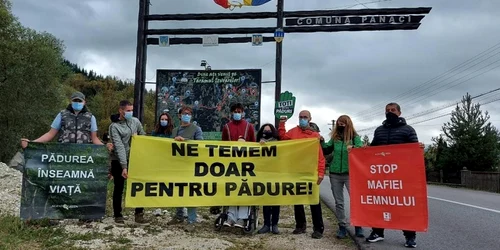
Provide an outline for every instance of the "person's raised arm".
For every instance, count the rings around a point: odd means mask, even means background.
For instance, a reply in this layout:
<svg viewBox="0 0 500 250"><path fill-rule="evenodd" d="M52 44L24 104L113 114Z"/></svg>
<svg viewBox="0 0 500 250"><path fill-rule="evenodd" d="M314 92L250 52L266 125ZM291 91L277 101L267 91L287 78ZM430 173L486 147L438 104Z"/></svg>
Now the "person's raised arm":
<svg viewBox="0 0 500 250"><path fill-rule="evenodd" d="M285 121L280 121L278 129L278 132L280 140L288 140L292 139L289 135L288 131L287 133L286 130L285 125Z"/></svg>
<svg viewBox="0 0 500 250"><path fill-rule="evenodd" d="M55 118L52 123L51 125L51 129L43 135L32 141L34 142L38 142L42 143L51 141L58 133L61 127L62 118L61 117L61 113L59 113ZM22 148L26 148L30 140L23 138L21 140L21 144Z"/></svg>
<svg viewBox="0 0 500 250"><path fill-rule="evenodd" d="M42 143L51 141L58 133L60 131L53 128L52 127L49 131L40 137L32 141L35 142L40 142Z"/></svg>

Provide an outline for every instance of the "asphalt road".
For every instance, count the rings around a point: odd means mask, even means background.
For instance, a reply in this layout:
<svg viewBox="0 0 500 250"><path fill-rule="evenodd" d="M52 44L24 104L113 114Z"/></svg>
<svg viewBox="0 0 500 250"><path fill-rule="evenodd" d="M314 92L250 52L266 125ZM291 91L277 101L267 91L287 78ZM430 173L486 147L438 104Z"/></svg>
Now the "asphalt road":
<svg viewBox="0 0 500 250"><path fill-rule="evenodd" d="M417 249L440 250L493 250L500 249L500 194L477 191L440 186L428 185L429 230L425 233L417 233L417 240ZM404 244L405 240L402 231L392 230L386 230L384 235L385 241L374 243L368 243L361 239L363 247L367 249L381 249L385 250L392 249L405 249ZM325 176L320 188L321 199L330 207L334 209L335 204L330 187L329 179ZM345 190L345 197L346 205L349 206L349 195ZM364 228L365 236L369 235L371 228Z"/></svg>

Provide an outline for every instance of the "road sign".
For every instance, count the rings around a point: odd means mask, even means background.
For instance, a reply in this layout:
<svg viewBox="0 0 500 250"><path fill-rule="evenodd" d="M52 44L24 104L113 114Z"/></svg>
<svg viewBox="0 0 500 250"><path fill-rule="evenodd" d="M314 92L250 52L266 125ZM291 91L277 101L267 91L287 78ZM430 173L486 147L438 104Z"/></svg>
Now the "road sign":
<svg viewBox="0 0 500 250"><path fill-rule="evenodd" d="M216 35L209 35L207 36L203 36L202 41L203 46L218 46L218 36Z"/></svg>
<svg viewBox="0 0 500 250"><path fill-rule="evenodd" d="M263 42L263 35L261 34L255 34L253 35L252 36L252 46L262 46Z"/></svg>
<svg viewBox="0 0 500 250"><path fill-rule="evenodd" d="M275 41L279 43L283 41L285 33L284 33L283 29L276 29L276 32L275 30L274 35Z"/></svg>
<svg viewBox="0 0 500 250"><path fill-rule="evenodd" d="M356 24L369 25L392 24L399 24L418 23L426 16L422 15L367 15L365 16L325 16L309 17L291 18L287 18L285 21L286 26L311 26L311 28L315 26L344 25L352 25Z"/></svg>
<svg viewBox="0 0 500 250"><path fill-rule="evenodd" d="M169 37L170 36L159 36L159 46L162 47L166 47L170 46Z"/></svg>

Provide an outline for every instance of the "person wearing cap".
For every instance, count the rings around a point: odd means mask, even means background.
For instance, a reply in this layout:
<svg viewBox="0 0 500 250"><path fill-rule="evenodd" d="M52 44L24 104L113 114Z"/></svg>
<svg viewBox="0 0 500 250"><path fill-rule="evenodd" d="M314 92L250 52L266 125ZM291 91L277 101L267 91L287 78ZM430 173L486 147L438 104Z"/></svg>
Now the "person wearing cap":
<svg viewBox="0 0 500 250"><path fill-rule="evenodd" d="M71 103L55 117L51 125L51 129L46 133L33 141L42 143L51 141L59 132L58 143L68 143L91 144L104 145L98 137L97 132L98 128L95 116L87 110L85 96L82 92L74 92L70 99ZM26 148L30 140L23 138L21 141L22 148Z"/></svg>

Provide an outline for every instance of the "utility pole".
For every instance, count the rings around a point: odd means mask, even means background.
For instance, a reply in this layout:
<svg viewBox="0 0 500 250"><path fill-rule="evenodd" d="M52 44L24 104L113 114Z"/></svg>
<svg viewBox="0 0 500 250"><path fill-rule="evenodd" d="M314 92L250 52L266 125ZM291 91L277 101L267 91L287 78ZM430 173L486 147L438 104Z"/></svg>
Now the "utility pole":
<svg viewBox="0 0 500 250"><path fill-rule="evenodd" d="M281 92L282 76L282 48L284 39L279 42L276 42L276 51L275 74L275 101L278 101L280 97ZM277 0L277 29L279 29L283 30L283 21L284 17L283 13L284 9L284 0ZM277 129L279 126L280 121L279 119L275 117L275 125Z"/></svg>
<svg viewBox="0 0 500 250"><path fill-rule="evenodd" d="M333 131L335 127L335 122L337 121L333 120L332 119L332 123L329 123L327 124L333 126L329 129L332 131Z"/></svg>

